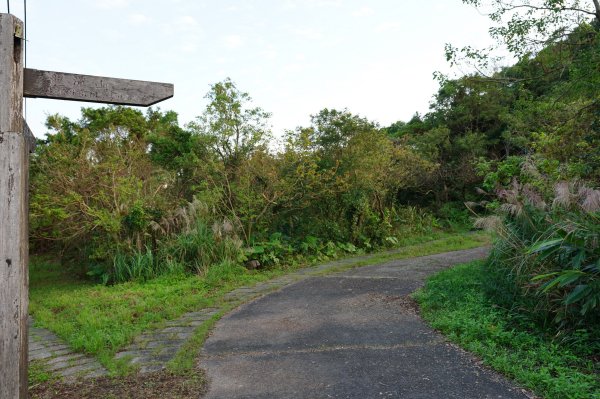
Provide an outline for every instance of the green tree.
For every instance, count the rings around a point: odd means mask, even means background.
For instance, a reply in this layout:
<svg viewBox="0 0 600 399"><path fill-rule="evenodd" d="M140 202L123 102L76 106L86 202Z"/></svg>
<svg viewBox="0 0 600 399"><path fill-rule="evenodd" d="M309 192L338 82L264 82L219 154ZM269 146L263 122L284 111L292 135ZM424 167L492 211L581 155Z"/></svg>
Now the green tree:
<svg viewBox="0 0 600 399"><path fill-rule="evenodd" d="M270 135L270 130L268 120L271 115L258 107L250 107L251 99L248 93L241 92L229 78L212 86L206 97L209 101L205 111L195 122L191 123L190 127L195 134L202 135L208 138L212 147L226 165L236 168L243 159L248 157L254 150L265 145Z"/></svg>
<svg viewBox="0 0 600 399"><path fill-rule="evenodd" d="M337 241L349 241L361 245L371 241L381 243L385 237L393 235L393 227L389 211L394 205L398 190L415 184L433 169L433 165L420 157L407 146L393 141L375 123L346 111L324 109L312 117L311 127L298 129L288 134L286 150L284 154L284 177L289 180L292 192L289 209L285 210L285 231L294 231L296 235L313 235Z"/></svg>
<svg viewBox="0 0 600 399"><path fill-rule="evenodd" d="M153 165L147 151L148 146L147 139L152 121L136 110L120 107L110 107L98 109L82 109L83 118L76 123L62 117L55 116L48 118L48 126L51 130L45 142L39 145L32 160L31 179L31 235L35 245L39 247L52 247L70 255L101 263L110 262L115 252L140 250L153 241L149 227L150 221L170 206L169 188L172 181L172 174Z"/></svg>
<svg viewBox="0 0 600 399"><path fill-rule="evenodd" d="M270 114L260 108L251 106L252 100L248 93L240 91L229 78L224 81L214 84L206 96L209 102L203 114L188 126L192 137L196 145L210 150L196 154L198 162L194 168L201 181L195 195L208 195L216 199L221 215L234 223L239 233L247 242L252 240L257 233L265 232L269 223L270 210L281 195L280 189L276 187L277 165L268 148L268 143L271 136L269 125Z"/></svg>

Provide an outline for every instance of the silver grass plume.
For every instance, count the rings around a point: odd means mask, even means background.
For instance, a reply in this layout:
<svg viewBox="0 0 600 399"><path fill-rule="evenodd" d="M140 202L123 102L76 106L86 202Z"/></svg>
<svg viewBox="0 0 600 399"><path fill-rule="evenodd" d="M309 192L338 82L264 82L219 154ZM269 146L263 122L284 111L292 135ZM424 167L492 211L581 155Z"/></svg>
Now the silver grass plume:
<svg viewBox="0 0 600 399"><path fill-rule="evenodd" d="M556 208L556 207L560 207L569 208L572 204L574 197L571 193L571 184L566 181L562 181L555 184L554 189L555 198L554 198L552 206Z"/></svg>
<svg viewBox="0 0 600 399"><path fill-rule="evenodd" d="M578 193L580 200L580 205L582 209L588 212L596 212L600 210L600 190L598 190L583 186L581 186Z"/></svg>
<svg viewBox="0 0 600 399"><path fill-rule="evenodd" d="M497 232L503 230L503 222L501 217L494 215L490 216L478 218L474 221L474 227L482 229L486 231L490 231Z"/></svg>

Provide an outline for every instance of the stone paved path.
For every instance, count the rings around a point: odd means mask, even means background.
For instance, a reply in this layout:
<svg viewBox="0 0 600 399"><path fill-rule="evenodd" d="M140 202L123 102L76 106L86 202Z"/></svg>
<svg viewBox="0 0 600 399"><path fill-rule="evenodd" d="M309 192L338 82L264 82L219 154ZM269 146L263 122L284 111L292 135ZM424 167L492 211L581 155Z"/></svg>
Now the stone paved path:
<svg viewBox="0 0 600 399"><path fill-rule="evenodd" d="M488 250L481 248L389 262L320 277L307 278L243 306L221 319L206 342L200 357L200 366L208 371L209 383L207 398L409 398L414 399L437 398L489 398L526 399L529 394L515 387L503 377L480 366L473 357L452 345L420 319L409 294L421 286L428 275L453 265L485 257Z"/></svg>
<svg viewBox="0 0 600 399"><path fill-rule="evenodd" d="M59 338L51 332L45 329L39 328L33 326L33 321L30 317L29 322L29 361L35 361L42 362L47 370L52 372L66 379L73 379L79 377L89 378L102 376L107 374L107 370L99 363L97 359L75 352Z"/></svg>

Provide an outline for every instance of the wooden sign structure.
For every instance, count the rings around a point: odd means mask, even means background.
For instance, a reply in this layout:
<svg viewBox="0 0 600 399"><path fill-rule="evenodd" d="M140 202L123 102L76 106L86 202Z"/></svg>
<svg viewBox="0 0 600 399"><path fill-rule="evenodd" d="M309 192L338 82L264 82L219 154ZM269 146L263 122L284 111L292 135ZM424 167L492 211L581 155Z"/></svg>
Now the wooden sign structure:
<svg viewBox="0 0 600 399"><path fill-rule="evenodd" d="M23 68L23 22L11 14L0 14L0 399L27 398L28 384L27 378L28 352L27 322L28 312L28 194L29 155L35 140L22 115L23 97L33 97L128 105L149 106L173 96L174 88L172 84L82 75L27 69Z"/></svg>

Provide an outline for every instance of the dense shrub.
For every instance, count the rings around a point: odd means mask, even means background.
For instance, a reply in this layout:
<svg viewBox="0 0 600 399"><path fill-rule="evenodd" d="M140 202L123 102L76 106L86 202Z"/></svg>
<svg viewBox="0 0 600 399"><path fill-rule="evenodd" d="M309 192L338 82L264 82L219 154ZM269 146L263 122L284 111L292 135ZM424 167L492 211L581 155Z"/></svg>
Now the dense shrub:
<svg viewBox="0 0 600 399"><path fill-rule="evenodd" d="M544 325L552 325L557 332L570 334L582 329L591 332L600 325L600 190L595 190L576 182L559 182L554 187L554 192L545 197L530 185L518 183L515 179L510 188L499 191L501 217L493 216L479 221L479 226L486 225L495 227L498 237L485 269L489 277L485 286L489 295L499 304Z"/></svg>
<svg viewBox="0 0 600 399"><path fill-rule="evenodd" d="M402 207L395 201L398 190L415 184L435 169L435 165L425 160L409 147L393 141L374 123L345 111L324 110L312 117L312 126L288 133L286 147L277 153L269 148L268 114L258 108L248 107L250 98L228 80L214 85L207 97L210 103L203 115L185 129L178 126L176 115L151 110L145 115L136 110L119 107L83 110L83 117L78 123L55 115L47 120L52 133L40 144L32 160L31 237L34 251L55 253L74 264L84 265L86 274L105 283L148 279L173 271L207 273L212 265L257 259L264 266L276 265L301 255L318 258L393 245L404 235L429 233L438 226L434 217L417 207ZM305 245L311 236L320 244L316 248Z"/></svg>

